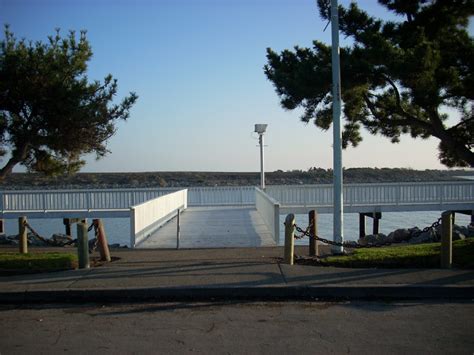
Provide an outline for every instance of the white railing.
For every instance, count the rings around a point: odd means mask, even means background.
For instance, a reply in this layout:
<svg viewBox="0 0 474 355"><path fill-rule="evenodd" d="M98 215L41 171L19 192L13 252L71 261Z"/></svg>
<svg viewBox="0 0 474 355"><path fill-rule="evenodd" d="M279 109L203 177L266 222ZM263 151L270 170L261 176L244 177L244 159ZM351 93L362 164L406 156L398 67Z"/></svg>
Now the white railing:
<svg viewBox="0 0 474 355"><path fill-rule="evenodd" d="M188 194L189 198L188 200L189 206L203 206L210 205L208 206L225 205L253 205L255 202L254 186L230 186L228 187L195 187L189 188Z"/></svg>
<svg viewBox="0 0 474 355"><path fill-rule="evenodd" d="M53 190L31 191L2 191L0 201L0 211L59 211L82 210L101 210L128 209L132 206L177 190L173 188L160 188L158 189L111 189L71 190Z"/></svg>
<svg viewBox="0 0 474 355"><path fill-rule="evenodd" d="M255 206L271 233L277 245L279 244L279 238L280 234L279 230L280 204L274 199L258 188L255 188Z"/></svg>
<svg viewBox="0 0 474 355"><path fill-rule="evenodd" d="M0 213L5 218L16 216L13 212L36 212L69 211L73 213L80 211L111 211L110 217L121 216L128 211L130 207L177 190L179 188L150 188L146 189L108 189L21 191L16 190L0 192ZM400 206L400 210L407 206L418 206L425 205L429 208L442 207L450 208L457 204L464 207L474 203L474 181L469 181L456 182L410 183L354 184L344 185L344 205L349 207L354 206ZM267 185L265 192L283 206L315 206L328 207L332 206L333 196L333 190L332 185L289 185L277 186ZM194 187L188 189L188 206L246 205L250 206L256 204L254 187L246 186L231 187ZM120 209L123 214L116 214Z"/></svg>
<svg viewBox="0 0 474 355"><path fill-rule="evenodd" d="M148 236L166 222L177 214L178 210L183 210L187 208L187 189L186 189L171 193L156 198L138 205L131 207L130 220L130 244L132 248L138 243Z"/></svg>
<svg viewBox="0 0 474 355"><path fill-rule="evenodd" d="M451 203L474 203L474 182L431 182L429 183L392 183L370 184L352 184L344 186L344 206L382 205L442 204ZM283 205L298 206L332 206L333 200L333 189L332 185L312 185L290 186L285 185L283 186L267 186L266 191L272 197Z"/></svg>

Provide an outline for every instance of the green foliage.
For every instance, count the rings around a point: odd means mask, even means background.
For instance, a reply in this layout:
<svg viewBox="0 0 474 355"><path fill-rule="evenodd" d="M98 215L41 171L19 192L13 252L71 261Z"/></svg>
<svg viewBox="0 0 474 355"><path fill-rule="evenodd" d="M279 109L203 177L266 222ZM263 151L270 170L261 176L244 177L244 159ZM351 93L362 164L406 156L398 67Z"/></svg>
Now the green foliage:
<svg viewBox="0 0 474 355"><path fill-rule="evenodd" d="M390 138L393 143L398 142L402 133L424 139L433 136L439 139L439 160L447 166L474 166L474 42L467 32L469 17L474 15L474 2L467 0L428 1L424 0L378 0L381 5L405 18L400 22L384 21L370 16L353 2L346 8L339 6L340 32L353 40L353 46L340 48L343 110L345 121L343 136L344 146L350 145L356 146L361 141L360 130L362 126L373 134L381 134ZM332 122L331 71L331 47L319 41L314 41L312 49L295 47L293 51L285 50L279 53L267 48L267 65L263 68L267 77L274 85L283 107L290 110L300 107L305 109L301 119L306 122L313 121L319 127L327 131ZM325 20L330 20L330 9L326 0L318 0L320 15ZM460 119L454 124L440 110L449 106L459 113Z"/></svg>
<svg viewBox="0 0 474 355"><path fill-rule="evenodd" d="M115 121L128 119L131 108L137 99L137 95L132 93L117 104L112 103L117 91L117 80L108 74L103 83L99 81L89 82L87 75L87 62L92 58L92 49L83 30L78 39L75 32L71 31L67 37L61 38L59 30L44 43L38 41L34 43L16 39L6 25L4 39L0 43L0 156L10 155L10 159L0 171L0 179L8 175L16 164L21 164L27 167L29 171L43 172L49 175L70 174L78 171L85 163L79 158L86 153L95 153L98 159L107 153L106 142L115 132Z"/></svg>
<svg viewBox="0 0 474 355"><path fill-rule="evenodd" d="M407 267L412 268L440 268L440 243L428 243L430 244L406 245L402 245L390 247L363 249L355 249L352 254L345 256L331 256L321 260L321 264L328 266L347 267L359 267L364 268L368 267L389 268ZM474 237L469 239L453 241L453 262L454 266L462 268L474 268Z"/></svg>
<svg viewBox="0 0 474 355"><path fill-rule="evenodd" d="M0 252L0 270L15 270L15 272L23 271L28 272L50 271L77 268L77 255L71 253L57 252L32 253L24 254L7 252Z"/></svg>

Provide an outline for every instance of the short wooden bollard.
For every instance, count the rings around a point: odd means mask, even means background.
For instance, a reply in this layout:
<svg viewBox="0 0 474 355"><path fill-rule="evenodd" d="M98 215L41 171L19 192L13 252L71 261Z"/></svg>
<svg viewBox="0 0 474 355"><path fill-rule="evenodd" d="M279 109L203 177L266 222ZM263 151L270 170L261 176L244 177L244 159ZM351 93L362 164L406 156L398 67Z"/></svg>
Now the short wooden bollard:
<svg viewBox="0 0 474 355"><path fill-rule="evenodd" d="M294 214L288 214L285 220L285 241L284 260L286 264L293 265L294 263L294 239L295 219Z"/></svg>
<svg viewBox="0 0 474 355"><path fill-rule="evenodd" d="M20 217L19 217L18 221L19 237L19 252L22 254L27 254L28 252L28 248L27 229L26 224L28 219L24 216Z"/></svg>
<svg viewBox="0 0 474 355"><path fill-rule="evenodd" d="M451 268L452 266L452 212L448 211L442 212L442 225L441 248L441 268Z"/></svg>
<svg viewBox="0 0 474 355"><path fill-rule="evenodd" d="M93 219L93 222L95 226L98 230L98 235L97 235L99 251L101 258L102 261L105 261L110 262L111 260L110 252L109 250L107 238L105 233L105 229L103 223L101 219Z"/></svg>
<svg viewBox="0 0 474 355"><path fill-rule="evenodd" d="M90 268L89 254L88 237L88 232L87 221L83 220L82 222L77 223L77 239L78 255L79 269L87 268L86 269Z"/></svg>
<svg viewBox="0 0 474 355"><path fill-rule="evenodd" d="M318 244L316 239L317 233L317 213L314 209L309 212L309 224L311 228L310 232L311 236L309 239L309 255L312 256L318 256L319 252L318 251Z"/></svg>

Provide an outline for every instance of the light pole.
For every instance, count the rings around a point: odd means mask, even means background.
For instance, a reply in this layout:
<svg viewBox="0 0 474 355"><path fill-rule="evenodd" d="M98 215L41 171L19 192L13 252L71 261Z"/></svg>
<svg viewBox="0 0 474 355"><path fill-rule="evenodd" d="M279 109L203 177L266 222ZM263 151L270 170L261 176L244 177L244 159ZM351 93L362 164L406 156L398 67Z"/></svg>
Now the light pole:
<svg viewBox="0 0 474 355"><path fill-rule="evenodd" d="M343 183L342 158L342 147L341 124L340 120L341 112L341 98L340 75L339 48L339 34L338 11L338 0L331 0L331 18L332 40L332 77L333 85L332 90L333 102L332 106L333 126L333 172L334 208L333 215L334 219L333 226L333 237L335 242L343 243ZM343 253L343 247L333 246L332 250L336 253Z"/></svg>
<svg viewBox="0 0 474 355"><path fill-rule="evenodd" d="M255 132L259 134L260 154L260 162L261 180L260 187L263 191L265 189L265 185L264 166L264 148L263 150L264 144L264 140L263 135L266 130L267 126L267 124L255 124Z"/></svg>

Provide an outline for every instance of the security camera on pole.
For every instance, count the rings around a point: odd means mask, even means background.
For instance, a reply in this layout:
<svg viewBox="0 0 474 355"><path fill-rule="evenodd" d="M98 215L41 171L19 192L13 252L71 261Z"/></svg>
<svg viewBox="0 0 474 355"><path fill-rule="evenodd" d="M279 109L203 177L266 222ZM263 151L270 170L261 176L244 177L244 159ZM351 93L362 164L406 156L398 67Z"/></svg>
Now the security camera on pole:
<svg viewBox="0 0 474 355"><path fill-rule="evenodd" d="M263 191L265 189L265 185L264 166L264 152L263 148L264 146L264 142L263 135L266 130L267 126L267 124L255 124L255 132L259 134L260 154L260 162L261 178L261 182L260 187Z"/></svg>

